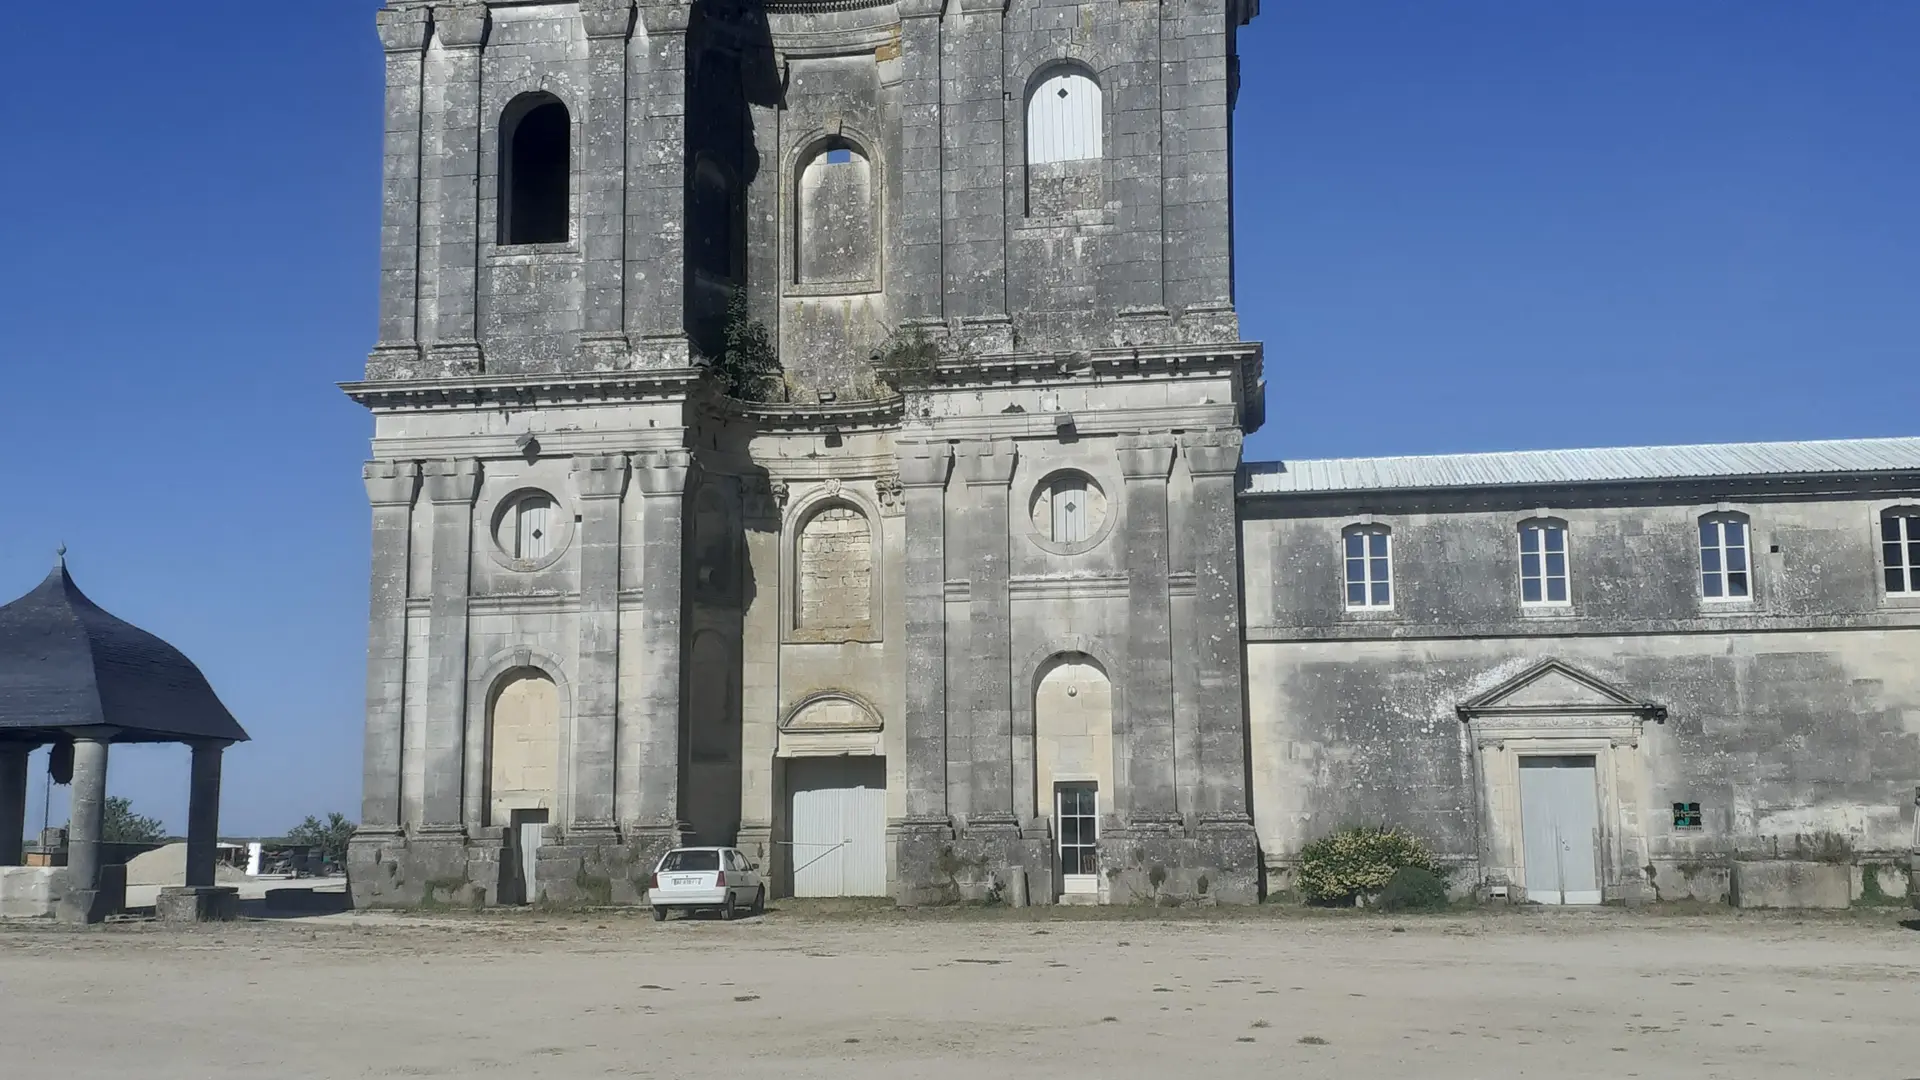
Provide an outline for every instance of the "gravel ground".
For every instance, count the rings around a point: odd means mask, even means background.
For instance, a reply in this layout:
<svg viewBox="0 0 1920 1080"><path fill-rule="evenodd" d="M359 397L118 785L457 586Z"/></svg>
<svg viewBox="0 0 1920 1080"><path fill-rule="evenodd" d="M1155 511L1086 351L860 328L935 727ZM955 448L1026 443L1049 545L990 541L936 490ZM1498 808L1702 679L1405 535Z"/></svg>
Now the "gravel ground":
<svg viewBox="0 0 1920 1080"><path fill-rule="evenodd" d="M75 931L41 924L0 924L0 1071L21 1077L280 1078L393 1076L890 1078L996 1077L1021 1073L1114 1077L1731 1078L1920 1078L1920 923L1900 911L1821 916L1542 911L1399 918L1359 913L1060 911L925 913L791 903L760 920L651 922L631 914L406 917L374 913L176 930L138 923Z"/></svg>

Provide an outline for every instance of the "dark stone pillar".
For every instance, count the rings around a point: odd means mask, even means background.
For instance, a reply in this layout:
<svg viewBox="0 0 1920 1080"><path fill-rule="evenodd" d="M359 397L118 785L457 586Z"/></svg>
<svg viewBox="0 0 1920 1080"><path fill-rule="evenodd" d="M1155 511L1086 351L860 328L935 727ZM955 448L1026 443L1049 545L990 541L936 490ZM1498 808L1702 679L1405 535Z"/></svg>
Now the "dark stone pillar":
<svg viewBox="0 0 1920 1080"><path fill-rule="evenodd" d="M33 745L25 742L0 744L0 866L20 866L24 859L23 839L29 783L28 762Z"/></svg>
<svg viewBox="0 0 1920 1080"><path fill-rule="evenodd" d="M192 749L185 877L184 884L189 887L210 887L214 885L221 786L222 756L226 743L216 741L193 744Z"/></svg>

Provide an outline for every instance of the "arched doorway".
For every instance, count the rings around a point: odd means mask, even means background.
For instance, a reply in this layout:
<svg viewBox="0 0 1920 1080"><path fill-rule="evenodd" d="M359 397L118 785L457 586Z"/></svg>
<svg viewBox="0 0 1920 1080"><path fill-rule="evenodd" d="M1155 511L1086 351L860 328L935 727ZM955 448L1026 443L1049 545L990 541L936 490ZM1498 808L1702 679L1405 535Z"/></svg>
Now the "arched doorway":
<svg viewBox="0 0 1920 1080"><path fill-rule="evenodd" d="M524 667L504 674L497 684L489 706L487 733L488 820L491 825L508 827L498 899L507 903L530 903L538 898L537 855L547 825L558 815L562 749L559 690L546 672Z"/></svg>
<svg viewBox="0 0 1920 1080"><path fill-rule="evenodd" d="M1051 815L1057 891L1063 898L1099 896L1098 857L1099 820L1111 810L1114 791L1114 750L1111 683L1104 668L1089 655L1065 652L1048 660L1039 670L1034 697L1035 739L1035 805Z"/></svg>

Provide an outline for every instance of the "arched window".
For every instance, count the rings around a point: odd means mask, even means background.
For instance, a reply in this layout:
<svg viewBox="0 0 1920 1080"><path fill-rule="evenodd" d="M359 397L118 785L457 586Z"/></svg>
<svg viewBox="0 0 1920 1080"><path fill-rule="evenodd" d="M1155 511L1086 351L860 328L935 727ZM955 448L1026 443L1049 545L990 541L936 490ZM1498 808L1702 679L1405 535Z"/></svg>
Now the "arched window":
<svg viewBox="0 0 1920 1080"><path fill-rule="evenodd" d="M566 107L557 98L545 93L530 93L514 99L503 113L500 130L499 179L499 242L503 244L537 244L566 242L570 235L571 120Z"/></svg>
<svg viewBox="0 0 1920 1080"><path fill-rule="evenodd" d="M875 282L878 245L873 168L865 152L848 141L836 140L820 146L804 163L798 172L795 273L798 284L859 284Z"/></svg>
<svg viewBox="0 0 1920 1080"><path fill-rule="evenodd" d="M1751 593L1748 520L1745 515L1736 513L1716 513L1703 516L1699 522L1702 586L1702 598L1712 601L1733 601L1749 599Z"/></svg>
<svg viewBox="0 0 1920 1080"><path fill-rule="evenodd" d="M855 633L868 632L872 622L873 574L874 559L873 542L867 518L856 507L835 501L814 512L800 529L795 564L795 627L802 630L842 630Z"/></svg>
<svg viewBox="0 0 1920 1080"><path fill-rule="evenodd" d="M1920 506L1906 506L1887 509L1881 516L1882 554L1885 586L1888 593L1906 595L1920 594Z"/></svg>
<svg viewBox="0 0 1920 1080"><path fill-rule="evenodd" d="M1520 575L1522 604L1526 606L1553 606L1569 604L1568 534L1565 522L1553 519L1537 519L1522 522L1519 527Z"/></svg>
<svg viewBox="0 0 1920 1080"><path fill-rule="evenodd" d="M1098 84L1084 72L1070 69L1056 69L1038 82L1029 94L1026 111L1027 161L1029 165L1100 158L1102 154L1102 93Z"/></svg>
<svg viewBox="0 0 1920 1080"><path fill-rule="evenodd" d="M1392 565L1390 529L1383 525L1354 525L1343 531L1346 590L1346 605L1349 610L1388 609L1392 608Z"/></svg>

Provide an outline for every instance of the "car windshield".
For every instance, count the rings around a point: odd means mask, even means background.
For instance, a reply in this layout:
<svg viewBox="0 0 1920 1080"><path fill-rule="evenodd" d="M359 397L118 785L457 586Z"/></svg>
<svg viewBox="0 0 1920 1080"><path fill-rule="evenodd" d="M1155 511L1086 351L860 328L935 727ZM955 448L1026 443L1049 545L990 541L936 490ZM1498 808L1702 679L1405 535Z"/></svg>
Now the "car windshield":
<svg viewBox="0 0 1920 1080"><path fill-rule="evenodd" d="M719 852L710 850L683 850L669 852L661 864L661 870L667 872L714 871L719 869Z"/></svg>

